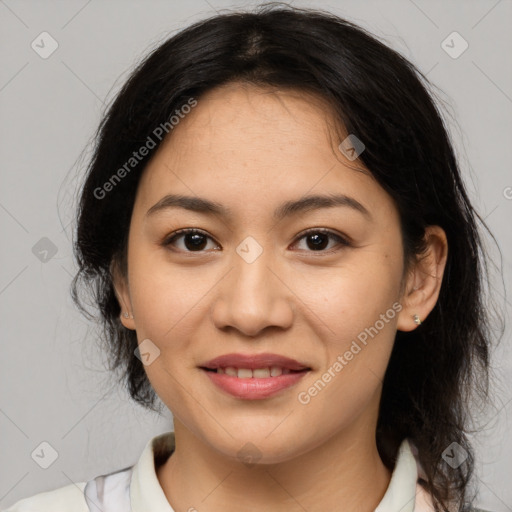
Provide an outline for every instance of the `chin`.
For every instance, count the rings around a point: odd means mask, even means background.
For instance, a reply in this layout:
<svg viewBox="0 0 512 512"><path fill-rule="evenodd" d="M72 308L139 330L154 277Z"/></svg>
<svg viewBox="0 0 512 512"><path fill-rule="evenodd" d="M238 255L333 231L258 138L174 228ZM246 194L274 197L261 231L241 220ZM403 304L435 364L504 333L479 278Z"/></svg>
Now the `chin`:
<svg viewBox="0 0 512 512"><path fill-rule="evenodd" d="M309 444L304 438L302 443L298 444L296 440L296 433L288 432L284 429L280 432L272 432L277 423L273 423L272 428L265 424L265 428L256 429L256 432L250 429L242 434L239 431L234 439L226 434L222 436L222 439L214 439L206 437L208 444L217 451L235 462L241 462L249 466L277 464L289 461L313 448L317 443L317 438L313 439Z"/></svg>

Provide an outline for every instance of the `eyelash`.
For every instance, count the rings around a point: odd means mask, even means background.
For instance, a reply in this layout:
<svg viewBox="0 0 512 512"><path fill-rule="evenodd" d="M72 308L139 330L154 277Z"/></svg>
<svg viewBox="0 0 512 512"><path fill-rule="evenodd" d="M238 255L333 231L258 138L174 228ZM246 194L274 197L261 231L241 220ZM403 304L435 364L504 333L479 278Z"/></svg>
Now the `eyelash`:
<svg viewBox="0 0 512 512"><path fill-rule="evenodd" d="M323 228L312 228L298 235L293 243L296 243L309 235L319 233L327 235L337 240L339 245L346 247L351 247L352 243L347 239L333 231ZM180 237L189 234L199 234L204 236L213 240L207 233L201 230L193 228L185 228L177 231L168 236L163 242L162 245L166 247L171 245ZM328 250L306 251L307 252L325 254L330 254L340 249L332 248ZM182 251L189 254L200 253L206 252L202 250L200 251L188 251Z"/></svg>

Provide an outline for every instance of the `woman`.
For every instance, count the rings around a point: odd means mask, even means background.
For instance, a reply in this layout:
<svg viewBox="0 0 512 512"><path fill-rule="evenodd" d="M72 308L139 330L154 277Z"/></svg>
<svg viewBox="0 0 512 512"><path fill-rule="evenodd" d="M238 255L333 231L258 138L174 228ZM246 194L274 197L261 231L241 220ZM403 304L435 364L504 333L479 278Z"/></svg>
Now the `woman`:
<svg viewBox="0 0 512 512"><path fill-rule="evenodd" d="M19 501L9 512L58 510L147 511L264 511L328 510L394 512L471 510L473 455L466 433L470 393L485 393L490 340L488 319L482 306L484 270L477 215L468 199L451 143L425 78L412 64L354 24L324 12L272 5L252 11L219 15L197 23L167 40L142 62L119 93L100 126L95 150L81 195L75 251L80 268L72 289L78 306L81 284L91 286L101 315L114 368L121 370L133 399L154 410L157 396L173 414L175 430L150 440L138 462L131 467Z"/></svg>

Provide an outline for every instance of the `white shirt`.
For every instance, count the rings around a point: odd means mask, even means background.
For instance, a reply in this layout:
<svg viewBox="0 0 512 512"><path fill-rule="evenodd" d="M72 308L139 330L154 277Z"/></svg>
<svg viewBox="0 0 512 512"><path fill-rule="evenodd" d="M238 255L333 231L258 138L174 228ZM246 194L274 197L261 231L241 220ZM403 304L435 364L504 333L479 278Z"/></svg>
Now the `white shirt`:
<svg viewBox="0 0 512 512"><path fill-rule="evenodd" d="M161 487L155 471L155 462L165 460L174 450L174 432L167 432L153 438L148 442L136 464L130 467L105 475L101 475L89 481L73 484L54 490L40 493L17 502L4 512L174 512ZM375 512L434 512L430 496L418 483L418 475L422 476L421 467L412 451L410 442L406 438L400 445L397 459L388 488Z"/></svg>

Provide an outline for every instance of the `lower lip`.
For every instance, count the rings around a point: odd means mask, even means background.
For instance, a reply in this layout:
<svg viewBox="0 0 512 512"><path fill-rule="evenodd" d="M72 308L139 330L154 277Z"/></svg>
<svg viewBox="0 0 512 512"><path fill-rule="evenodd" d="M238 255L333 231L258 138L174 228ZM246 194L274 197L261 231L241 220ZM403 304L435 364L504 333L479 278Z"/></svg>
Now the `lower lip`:
<svg viewBox="0 0 512 512"><path fill-rule="evenodd" d="M237 398L249 400L264 399L272 396L285 389L293 386L309 372L307 370L275 377L261 378L245 378L245 379L209 371L202 370L214 384L224 391Z"/></svg>

